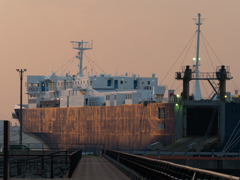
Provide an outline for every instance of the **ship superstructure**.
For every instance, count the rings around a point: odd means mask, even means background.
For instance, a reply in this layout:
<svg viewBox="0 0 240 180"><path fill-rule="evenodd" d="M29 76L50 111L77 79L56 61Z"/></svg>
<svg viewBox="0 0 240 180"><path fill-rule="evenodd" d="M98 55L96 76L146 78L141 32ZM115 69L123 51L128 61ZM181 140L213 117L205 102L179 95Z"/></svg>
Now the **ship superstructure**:
<svg viewBox="0 0 240 180"><path fill-rule="evenodd" d="M151 77L141 77L134 74L131 75L127 73L123 75L117 76L118 75L113 76L109 74L89 75L84 77L83 72L84 68L82 68L83 52L85 50L92 49L92 45L89 45L88 42L79 41L72 41L74 49L78 49L80 51L76 57L80 60L79 65L79 70L77 74L71 76L70 72L63 76L58 76L54 73L49 76L27 76L26 88L26 92L28 95L28 108L55 107L71 107L94 106L110 106L126 104L137 104L145 101L158 102L163 102L163 97L167 86L158 86L158 78L155 77L155 73L152 73Z"/></svg>

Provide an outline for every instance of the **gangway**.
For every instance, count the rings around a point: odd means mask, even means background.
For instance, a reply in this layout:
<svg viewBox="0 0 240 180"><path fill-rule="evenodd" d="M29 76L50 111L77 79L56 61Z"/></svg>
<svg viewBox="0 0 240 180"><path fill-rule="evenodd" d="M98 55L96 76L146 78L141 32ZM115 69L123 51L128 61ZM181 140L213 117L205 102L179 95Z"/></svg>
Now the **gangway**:
<svg viewBox="0 0 240 180"><path fill-rule="evenodd" d="M176 141L170 145L165 146L161 151L166 151L179 152L183 152L194 151L199 152L207 146L211 142L216 141L216 137L211 137L197 136L191 136L187 137L180 139ZM193 148L189 147L192 146Z"/></svg>

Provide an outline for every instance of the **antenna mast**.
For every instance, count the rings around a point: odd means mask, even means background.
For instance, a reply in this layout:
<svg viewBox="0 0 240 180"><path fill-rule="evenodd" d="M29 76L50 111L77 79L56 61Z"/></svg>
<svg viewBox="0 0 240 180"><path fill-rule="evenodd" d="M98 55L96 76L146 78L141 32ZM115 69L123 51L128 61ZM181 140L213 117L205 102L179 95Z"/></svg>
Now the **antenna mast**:
<svg viewBox="0 0 240 180"><path fill-rule="evenodd" d="M73 49L75 49L79 50L78 54L79 55L75 57L78 58L80 60L79 65L79 70L78 75L79 77L83 77L84 76L83 73L82 63L83 55L83 51L86 50L92 49L93 46L91 45L94 43L89 44L89 42L83 42L83 40L81 41L71 41L71 42L73 45Z"/></svg>
<svg viewBox="0 0 240 180"><path fill-rule="evenodd" d="M199 78L199 59L200 61L199 54L199 44L200 38L199 40L200 34L200 25L202 25L201 21L202 19L201 20L201 15L202 14L198 13L198 18L194 18L194 20L197 20L196 25L198 26L197 33L198 33L197 36L197 47L196 56L195 61L196 59L195 70L196 78ZM195 80L193 89L194 99L198 100L202 99L201 91L200 87L199 80Z"/></svg>

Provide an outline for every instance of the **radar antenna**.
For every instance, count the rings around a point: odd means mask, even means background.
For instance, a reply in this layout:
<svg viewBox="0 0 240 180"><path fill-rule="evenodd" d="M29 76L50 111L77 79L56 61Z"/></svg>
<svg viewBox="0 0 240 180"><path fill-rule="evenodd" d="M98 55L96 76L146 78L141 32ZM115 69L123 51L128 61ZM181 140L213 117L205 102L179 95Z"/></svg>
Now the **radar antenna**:
<svg viewBox="0 0 240 180"><path fill-rule="evenodd" d="M90 45L89 42L83 42L83 40L81 41L71 41L71 42L73 45L73 49L75 49L79 50L78 55L75 57L78 58L80 60L79 65L79 71L78 73L79 77L83 77L84 75L83 76L83 71L84 69L82 67L83 51L85 50L89 50L92 49L93 45L93 41Z"/></svg>

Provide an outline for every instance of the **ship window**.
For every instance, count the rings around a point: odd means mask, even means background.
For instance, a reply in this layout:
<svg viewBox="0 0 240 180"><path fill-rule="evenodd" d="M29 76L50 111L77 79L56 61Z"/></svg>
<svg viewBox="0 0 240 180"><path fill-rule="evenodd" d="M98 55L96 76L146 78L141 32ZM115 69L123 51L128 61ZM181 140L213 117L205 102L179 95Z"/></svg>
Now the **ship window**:
<svg viewBox="0 0 240 180"><path fill-rule="evenodd" d="M165 122L162 122L161 125L161 129L165 129Z"/></svg>
<svg viewBox="0 0 240 180"><path fill-rule="evenodd" d="M150 85L150 81L148 81L148 85Z"/></svg>
<svg viewBox="0 0 240 180"><path fill-rule="evenodd" d="M111 80L107 80L107 86L111 86Z"/></svg>
<svg viewBox="0 0 240 180"><path fill-rule="evenodd" d="M38 83L34 83L34 87L39 87L39 84Z"/></svg>
<svg viewBox="0 0 240 180"><path fill-rule="evenodd" d="M141 83L144 84L144 82Z"/></svg>
<svg viewBox="0 0 240 180"><path fill-rule="evenodd" d="M92 85L92 81L90 81L90 85Z"/></svg>
<svg viewBox="0 0 240 180"><path fill-rule="evenodd" d="M106 95L106 100L110 100L110 95Z"/></svg>
<svg viewBox="0 0 240 180"><path fill-rule="evenodd" d="M85 81L83 81L83 84L85 84Z"/></svg>
<svg viewBox="0 0 240 180"><path fill-rule="evenodd" d="M132 99L132 94L126 94L125 97L125 99Z"/></svg>
<svg viewBox="0 0 240 180"><path fill-rule="evenodd" d="M160 119L160 117L161 113L159 112L161 112L159 107L158 110L158 119Z"/></svg>
<svg viewBox="0 0 240 180"><path fill-rule="evenodd" d="M116 93L114 96L114 100L116 100Z"/></svg>
<svg viewBox="0 0 240 180"><path fill-rule="evenodd" d="M121 84L123 84L123 81L120 81Z"/></svg>
<svg viewBox="0 0 240 180"><path fill-rule="evenodd" d="M29 83L28 86L31 87L33 86L33 83Z"/></svg>
<svg viewBox="0 0 240 180"><path fill-rule="evenodd" d="M165 108L161 108L161 119L165 119Z"/></svg>
<svg viewBox="0 0 240 180"><path fill-rule="evenodd" d="M161 124L162 123L158 122L158 129L161 129Z"/></svg>

